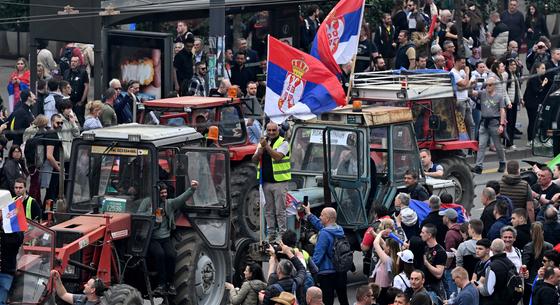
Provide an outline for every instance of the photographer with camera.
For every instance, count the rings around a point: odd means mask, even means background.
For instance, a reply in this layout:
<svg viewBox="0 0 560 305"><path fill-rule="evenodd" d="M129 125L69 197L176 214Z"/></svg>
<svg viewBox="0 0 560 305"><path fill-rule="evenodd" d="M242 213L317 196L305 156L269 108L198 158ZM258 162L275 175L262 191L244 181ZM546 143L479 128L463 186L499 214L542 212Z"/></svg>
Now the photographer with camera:
<svg viewBox="0 0 560 305"><path fill-rule="evenodd" d="M278 296L283 292L289 292L297 296L298 301L302 299L306 296L300 296L298 291L305 281L306 273L305 267L297 256L299 250L291 248L281 242L278 244L270 244L267 251L270 256L269 263L268 282L266 290L265 288L262 304L267 305L272 304L271 299ZM284 255L288 259L282 259L278 256ZM294 268L296 272L294 277Z"/></svg>

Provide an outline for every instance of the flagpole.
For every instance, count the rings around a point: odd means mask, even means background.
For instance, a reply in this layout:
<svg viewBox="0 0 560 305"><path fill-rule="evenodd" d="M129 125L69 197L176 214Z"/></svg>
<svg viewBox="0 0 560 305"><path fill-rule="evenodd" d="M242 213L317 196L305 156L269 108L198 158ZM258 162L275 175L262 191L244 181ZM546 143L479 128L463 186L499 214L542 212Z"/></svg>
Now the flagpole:
<svg viewBox="0 0 560 305"><path fill-rule="evenodd" d="M356 61L357 51L357 47L356 49L352 59L352 64L351 73L349 79L348 90L346 98L346 102L349 103L350 101L351 90L352 90L354 79L354 74ZM361 10L362 12L360 18L358 33L358 42L360 38L362 25L363 21L363 17L365 13L365 0L363 0L362 4L362 8ZM371 62L370 60L370 64L371 66ZM359 41L358 44L359 46Z"/></svg>
<svg viewBox="0 0 560 305"><path fill-rule="evenodd" d="M347 105L350 101L350 99L351 91L353 86L354 78L354 73L356 61L356 54L354 54L352 60L352 65L351 72L349 78L348 89L346 97L346 99ZM356 51L357 53L357 50Z"/></svg>

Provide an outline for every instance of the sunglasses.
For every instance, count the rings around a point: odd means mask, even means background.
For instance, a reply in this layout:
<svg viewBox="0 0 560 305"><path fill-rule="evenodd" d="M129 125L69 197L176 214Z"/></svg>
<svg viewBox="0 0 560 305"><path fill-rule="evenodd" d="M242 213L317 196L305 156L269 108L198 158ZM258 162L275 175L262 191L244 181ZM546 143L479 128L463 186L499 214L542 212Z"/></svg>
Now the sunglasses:
<svg viewBox="0 0 560 305"><path fill-rule="evenodd" d="M207 70L207 68L205 67L200 67L200 70Z"/></svg>

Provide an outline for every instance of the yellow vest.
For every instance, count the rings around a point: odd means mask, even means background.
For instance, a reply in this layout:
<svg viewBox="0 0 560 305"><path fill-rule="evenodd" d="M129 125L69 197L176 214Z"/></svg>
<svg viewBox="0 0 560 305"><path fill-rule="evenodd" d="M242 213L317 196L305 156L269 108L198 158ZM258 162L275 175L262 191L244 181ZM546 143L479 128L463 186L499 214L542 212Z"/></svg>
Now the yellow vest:
<svg viewBox="0 0 560 305"><path fill-rule="evenodd" d="M276 182L280 182L287 181L291 180L291 169L290 160L287 154L280 161L276 161L271 157L272 166L273 172L273 177ZM274 150L280 147L284 141L284 137L279 137L273 145L272 149ZM257 179L260 179L260 162L257 166Z"/></svg>

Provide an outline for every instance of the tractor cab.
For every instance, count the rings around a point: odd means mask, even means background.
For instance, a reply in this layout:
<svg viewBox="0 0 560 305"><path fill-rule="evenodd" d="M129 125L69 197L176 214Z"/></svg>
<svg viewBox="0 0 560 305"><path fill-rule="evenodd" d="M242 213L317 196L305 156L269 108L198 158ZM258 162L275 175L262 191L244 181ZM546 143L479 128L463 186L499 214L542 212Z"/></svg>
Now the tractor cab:
<svg viewBox="0 0 560 305"><path fill-rule="evenodd" d="M356 230L365 229L373 219L374 208L380 206L391 208L395 194L406 187L404 183L404 175L407 169L419 174L421 183L425 182L421 169L418 148L416 144L411 111L404 107L366 107L353 109L351 105L322 114L314 120L294 124L291 142L292 166L292 180L298 188L288 193L301 203L306 195L312 207L335 205L338 213L337 223L346 228ZM448 181L443 187L441 183L431 184L431 178L428 183L432 192L437 193L444 187L453 186Z"/></svg>
<svg viewBox="0 0 560 305"><path fill-rule="evenodd" d="M247 128L245 118L262 119L262 110L260 104L254 99L236 99L216 97L203 97L188 96L148 101L143 104L145 108L141 114L140 122L147 124L178 126L188 126L195 127L201 134L206 135L210 126L215 126L219 127L219 142L221 146L241 145L248 143Z"/></svg>
<svg viewBox="0 0 560 305"><path fill-rule="evenodd" d="M83 132L81 137L73 141L70 166L66 189L67 213L54 212L57 222L46 228L35 224L34 229L27 232L23 252L23 259L18 262L18 272L26 275L21 281L28 282L27 272L34 271L35 284L23 287L23 297L20 291L13 299L28 298L26 287L38 287L34 294L52 295L53 290L36 284L49 281L49 275L42 270L46 268L59 270L66 288L73 293L81 293L84 282L95 275L107 284L126 283L138 289L145 297L154 300L151 289L156 262L148 258L148 248L152 232L163 212L165 202L160 199L160 189L167 188L169 200L188 190L193 179L200 183L193 195L174 215L176 228L171 233L178 255L175 285L181 289L173 301L184 304L184 298L199 300L196 304L217 304L222 299L226 278L231 271L230 246L231 201L229 186L229 152L223 148L202 148L203 136L191 127L181 127L125 124Z"/></svg>
<svg viewBox="0 0 560 305"><path fill-rule="evenodd" d="M445 179L452 180L455 185L454 202L463 204L468 211L473 207L474 193L474 186L471 172L465 157L467 151L478 151L478 142L469 138L463 117L456 110L456 100L453 81L449 73L441 70L420 70L416 71L396 70L390 71L356 73L353 81L352 94L352 99L368 105L407 107L411 109L415 136L419 149L429 149L432 156L432 161L443 166Z"/></svg>

